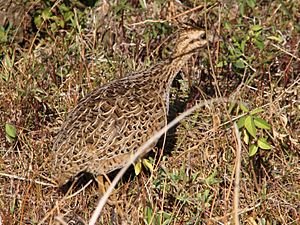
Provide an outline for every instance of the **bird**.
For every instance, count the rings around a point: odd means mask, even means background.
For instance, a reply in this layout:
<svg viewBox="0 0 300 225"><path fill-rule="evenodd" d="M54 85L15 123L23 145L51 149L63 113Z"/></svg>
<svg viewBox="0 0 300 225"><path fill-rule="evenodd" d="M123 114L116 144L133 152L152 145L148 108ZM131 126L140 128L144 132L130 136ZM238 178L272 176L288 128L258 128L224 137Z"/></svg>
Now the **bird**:
<svg viewBox="0 0 300 225"><path fill-rule="evenodd" d="M184 65L194 53L196 49L202 48L212 41L214 36L206 31L194 28L182 30L177 39L173 52L170 57L166 60L159 62L146 70L130 73L121 78L109 82L95 89L80 100L76 106L69 112L58 133L55 138L51 153L53 154L52 165L52 174L55 181L60 187L84 172L92 174L96 177L110 173L123 167L134 152L154 134L167 124L167 116L169 109L169 95L171 86L174 79ZM151 146L146 152L148 152L155 146Z"/></svg>

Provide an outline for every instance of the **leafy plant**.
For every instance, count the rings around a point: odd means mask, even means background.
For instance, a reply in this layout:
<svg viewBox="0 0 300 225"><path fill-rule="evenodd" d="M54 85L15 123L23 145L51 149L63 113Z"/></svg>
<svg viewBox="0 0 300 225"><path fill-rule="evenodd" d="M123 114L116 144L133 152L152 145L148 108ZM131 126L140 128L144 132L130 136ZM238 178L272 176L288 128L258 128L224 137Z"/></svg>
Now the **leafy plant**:
<svg viewBox="0 0 300 225"><path fill-rule="evenodd" d="M77 18L75 18L75 13L74 13L72 8L63 3L56 6L56 8L52 6L51 5L48 1L45 1L46 7L41 9L37 10L34 17L34 22L37 27L41 30L45 29L46 31L51 30L51 32L56 32L60 29L70 27L75 29L77 25L76 24L76 19L79 19L79 23L81 26L81 20L83 17L84 12L78 11L77 12Z"/></svg>
<svg viewBox="0 0 300 225"><path fill-rule="evenodd" d="M233 43L232 45L228 47L229 56L228 58L229 60L232 64L235 69L242 69L246 68L247 65L251 65L253 61L256 57L253 55L247 55L247 48L249 43L249 46L255 45L261 52L264 48L265 44L264 45L264 40L262 36L263 27L259 25L253 25L248 31L242 38L237 38L237 36L233 36L232 39ZM220 61L217 65L217 67L222 67L228 65L228 63L227 58L226 60ZM227 30L232 30L231 26L229 23L225 23L225 28L226 26Z"/></svg>
<svg viewBox="0 0 300 225"><path fill-rule="evenodd" d="M243 17L244 16L246 15L245 11L250 10L254 10L256 4L256 0L241 0L237 1L239 5L240 13Z"/></svg>
<svg viewBox="0 0 300 225"><path fill-rule="evenodd" d="M7 50L2 53L3 54L4 54L3 60L0 62L0 66L3 66L4 70L3 69L0 73L0 79L1 77L4 81L8 81L9 79L13 74L13 70L15 59L15 53L12 48L8 48Z"/></svg>
<svg viewBox="0 0 300 225"><path fill-rule="evenodd" d="M261 118L257 116L257 114L263 112L264 110L260 108L255 109L251 112L244 104L240 104L239 107L243 112L248 114L243 116L239 119L237 124L242 133L242 138L245 143L249 146L249 157L253 156L257 153L258 149L268 150L271 149L271 145L269 144L267 140L266 131L271 129L271 127L268 122Z"/></svg>
<svg viewBox="0 0 300 225"><path fill-rule="evenodd" d="M8 42L8 38L10 30L11 32L12 25L10 22L9 25L6 27L0 26L0 43L4 43Z"/></svg>
<svg viewBox="0 0 300 225"><path fill-rule="evenodd" d="M172 217L173 216L169 213L163 211L157 212L150 207L148 205L145 210L145 224L150 225L150 224L154 225L163 224L161 225L170 224Z"/></svg>

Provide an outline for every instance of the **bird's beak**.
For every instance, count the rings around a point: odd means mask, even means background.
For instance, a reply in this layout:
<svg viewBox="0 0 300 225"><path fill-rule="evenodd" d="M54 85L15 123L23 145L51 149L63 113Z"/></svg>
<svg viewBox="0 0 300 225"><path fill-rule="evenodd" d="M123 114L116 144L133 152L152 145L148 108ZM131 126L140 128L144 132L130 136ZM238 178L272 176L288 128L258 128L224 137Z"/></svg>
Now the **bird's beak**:
<svg viewBox="0 0 300 225"><path fill-rule="evenodd" d="M214 33L216 34L212 34L210 33L206 35L207 39L207 40L209 43L213 43L217 42L222 41L222 39L218 34Z"/></svg>

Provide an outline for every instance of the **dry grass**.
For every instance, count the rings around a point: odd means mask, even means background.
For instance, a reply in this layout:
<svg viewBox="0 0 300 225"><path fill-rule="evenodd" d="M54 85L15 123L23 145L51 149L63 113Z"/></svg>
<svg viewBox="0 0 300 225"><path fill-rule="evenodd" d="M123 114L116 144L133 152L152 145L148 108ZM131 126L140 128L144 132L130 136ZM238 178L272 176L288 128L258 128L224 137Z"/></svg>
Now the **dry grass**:
<svg viewBox="0 0 300 225"><path fill-rule="evenodd" d="M179 79L175 82L172 92L173 105L171 111L175 114L189 108L197 102L222 97L245 102L250 109L261 108L266 110L258 115L273 127L268 133L268 141L272 146L272 150L261 150L253 157L248 157L248 146L242 141L239 202L239 217L242 224L299 224L300 192L300 148L299 144L300 124L299 92L300 88L299 21L300 15L298 3L291 1L285 5L280 2L265 3L257 2L253 9L245 5L244 16L239 15L241 6L224 2L209 10L206 16L198 10L190 10L199 5L199 1L186 1L184 6L172 1L162 4L157 1L147 2L147 9L142 9L138 1L131 1L124 7L120 2L111 5L101 4L85 11L71 9L74 14L74 26L69 25L55 31L49 30L53 21L47 20L41 28L36 30L25 24L24 39L20 42L12 40L1 45L2 61L0 69L0 173L0 221L5 224L74 224L87 224L100 197L96 185L91 185L75 196L68 198L49 185L48 179L51 175L48 159L51 152L52 141L68 111L74 107L80 98L97 86L124 75L129 72L141 70L168 56L173 43L174 32L188 23L218 31L225 40L218 46L211 46L210 54L199 52L183 70L182 74L189 82ZM232 124L241 114L227 104L212 104L200 109L180 123L168 136L164 150L152 155L155 166L152 172L145 170L138 177L129 172L119 184L99 220L99 224L173 224L230 224L233 218L233 198L237 145ZM244 68L234 67L238 53L230 53L230 48L236 50L238 41L249 34L254 23L264 27L261 37L264 43L264 50L259 50L251 38L247 41L244 54L241 58L249 64ZM6 123L13 124L17 130L17 138L13 143L7 140L4 127ZM44 8L43 3L37 4L28 1L26 15L34 17L31 9ZM149 17L169 22L145 22ZM216 63L225 59L228 64L217 68ZM270 37L283 38L284 42L277 42ZM55 5L53 13L61 16ZM88 15L98 15L96 20ZM160 152L163 158L158 160Z"/></svg>

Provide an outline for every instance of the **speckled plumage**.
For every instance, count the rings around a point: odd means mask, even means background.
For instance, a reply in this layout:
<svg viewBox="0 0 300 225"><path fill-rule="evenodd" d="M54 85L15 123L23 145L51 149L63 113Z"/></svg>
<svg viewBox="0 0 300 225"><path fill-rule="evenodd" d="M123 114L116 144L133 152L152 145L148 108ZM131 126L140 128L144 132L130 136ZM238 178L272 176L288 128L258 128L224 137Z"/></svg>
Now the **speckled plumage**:
<svg viewBox="0 0 300 225"><path fill-rule="evenodd" d="M174 52L171 58L152 67L145 71L137 72L128 75L123 78L115 80L107 84L96 89L84 97L72 111L68 115L66 120L63 124L54 142L53 151L53 176L60 186L64 184L79 173L85 171L93 174L97 176L109 173L124 166L130 155L134 152L157 131L166 125L166 118L169 105L169 90L174 78L184 63L188 60L195 49L206 45L207 41L212 38L203 38L206 32L194 29L190 29L181 33L175 46Z"/></svg>

